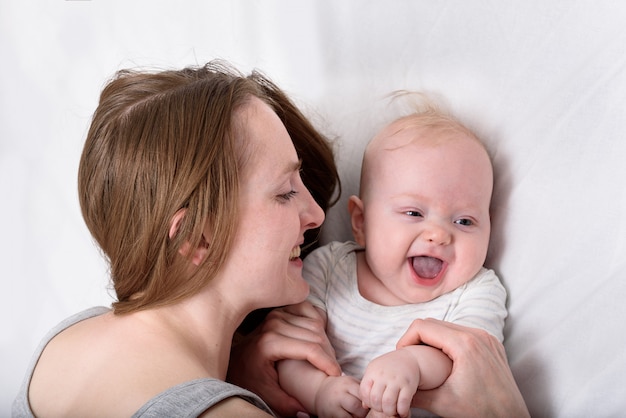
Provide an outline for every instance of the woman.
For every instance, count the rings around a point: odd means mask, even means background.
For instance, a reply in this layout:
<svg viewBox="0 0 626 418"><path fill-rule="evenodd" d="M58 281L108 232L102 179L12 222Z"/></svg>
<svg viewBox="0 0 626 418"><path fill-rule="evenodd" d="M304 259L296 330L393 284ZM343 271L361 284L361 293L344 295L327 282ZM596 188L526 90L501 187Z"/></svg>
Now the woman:
<svg viewBox="0 0 626 418"><path fill-rule="evenodd" d="M13 409L13 416L230 416L270 416L271 411L257 395L225 382L233 334L246 315L255 310L301 302L309 291L301 275L301 253L305 232L319 228L325 215L302 181L315 182L317 198L327 207L338 179L329 146L276 86L258 73L245 77L222 63L209 63L205 67L155 73L123 71L104 88L88 134L79 167L79 196L84 220L110 266L110 273L117 299L111 308L93 308L66 320L50 333L36 353Z"/></svg>

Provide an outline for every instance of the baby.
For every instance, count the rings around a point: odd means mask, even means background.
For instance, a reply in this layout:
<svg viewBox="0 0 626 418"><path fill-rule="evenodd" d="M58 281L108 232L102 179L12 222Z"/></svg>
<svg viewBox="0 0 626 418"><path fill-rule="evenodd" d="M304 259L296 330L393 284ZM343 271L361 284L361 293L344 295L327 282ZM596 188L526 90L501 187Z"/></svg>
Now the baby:
<svg viewBox="0 0 626 418"><path fill-rule="evenodd" d="M355 242L331 243L315 251L305 259L303 275L312 288L309 299L322 313L326 321L326 331L345 375L333 378L302 361L281 361L278 366L280 384L312 413L321 417L365 416L370 409L384 415L405 417L426 412L409 408L416 391L436 388L446 381L453 363L442 351L424 344L396 349L395 344L413 319L430 317L484 329L502 341L504 321L506 317L506 292L494 272L483 267L487 253L490 234L490 203L493 186L492 165L486 149L473 133L456 120L432 106L389 123L371 141L364 152L359 197L351 195L348 205Z"/></svg>

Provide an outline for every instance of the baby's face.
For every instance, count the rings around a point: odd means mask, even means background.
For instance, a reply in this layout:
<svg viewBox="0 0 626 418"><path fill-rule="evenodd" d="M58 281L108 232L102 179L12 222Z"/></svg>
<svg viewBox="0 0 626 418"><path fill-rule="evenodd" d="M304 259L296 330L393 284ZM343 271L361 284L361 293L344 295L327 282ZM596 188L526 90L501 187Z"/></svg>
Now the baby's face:
<svg viewBox="0 0 626 418"><path fill-rule="evenodd" d="M443 141L431 141L432 133L425 133L412 128L394 135L393 141L384 143L372 159L363 193L366 258L370 271L397 299L397 303L417 303L431 300L464 284L476 275L485 261L490 235L490 222L489 209L493 183L492 167L486 151L477 141L460 132L446 133ZM417 135L425 135L424 139L410 141Z"/></svg>

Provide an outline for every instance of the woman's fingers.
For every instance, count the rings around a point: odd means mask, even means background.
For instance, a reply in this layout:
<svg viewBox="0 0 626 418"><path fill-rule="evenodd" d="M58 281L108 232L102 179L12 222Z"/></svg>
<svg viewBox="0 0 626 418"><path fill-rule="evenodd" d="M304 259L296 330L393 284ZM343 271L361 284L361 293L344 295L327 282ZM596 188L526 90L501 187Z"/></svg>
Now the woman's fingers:
<svg viewBox="0 0 626 418"><path fill-rule="evenodd" d="M528 411L510 370L504 348L497 339L485 331L433 319L415 320L398 343L399 347L414 344L424 343L440 349L452 359L453 367L450 376L439 388L427 391L418 391L413 398L413 406L427 409L441 416L458 417L508 416L529 417Z"/></svg>
<svg viewBox="0 0 626 418"><path fill-rule="evenodd" d="M341 374L340 367L336 361L334 351L325 333L321 316L313 306L309 305L277 310L270 313L263 324L259 337L258 348L274 362L285 359L306 360L329 375L337 376ZM308 315L301 317L300 313Z"/></svg>

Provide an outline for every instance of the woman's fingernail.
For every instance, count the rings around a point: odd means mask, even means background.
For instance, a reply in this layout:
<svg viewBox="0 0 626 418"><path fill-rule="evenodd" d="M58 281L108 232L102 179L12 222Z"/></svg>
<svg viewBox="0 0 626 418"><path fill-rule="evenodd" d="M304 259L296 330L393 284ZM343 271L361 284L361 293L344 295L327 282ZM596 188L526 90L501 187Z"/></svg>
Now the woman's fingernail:
<svg viewBox="0 0 626 418"><path fill-rule="evenodd" d="M308 413L304 412L297 412L296 414L296 418L310 418L310 415Z"/></svg>

